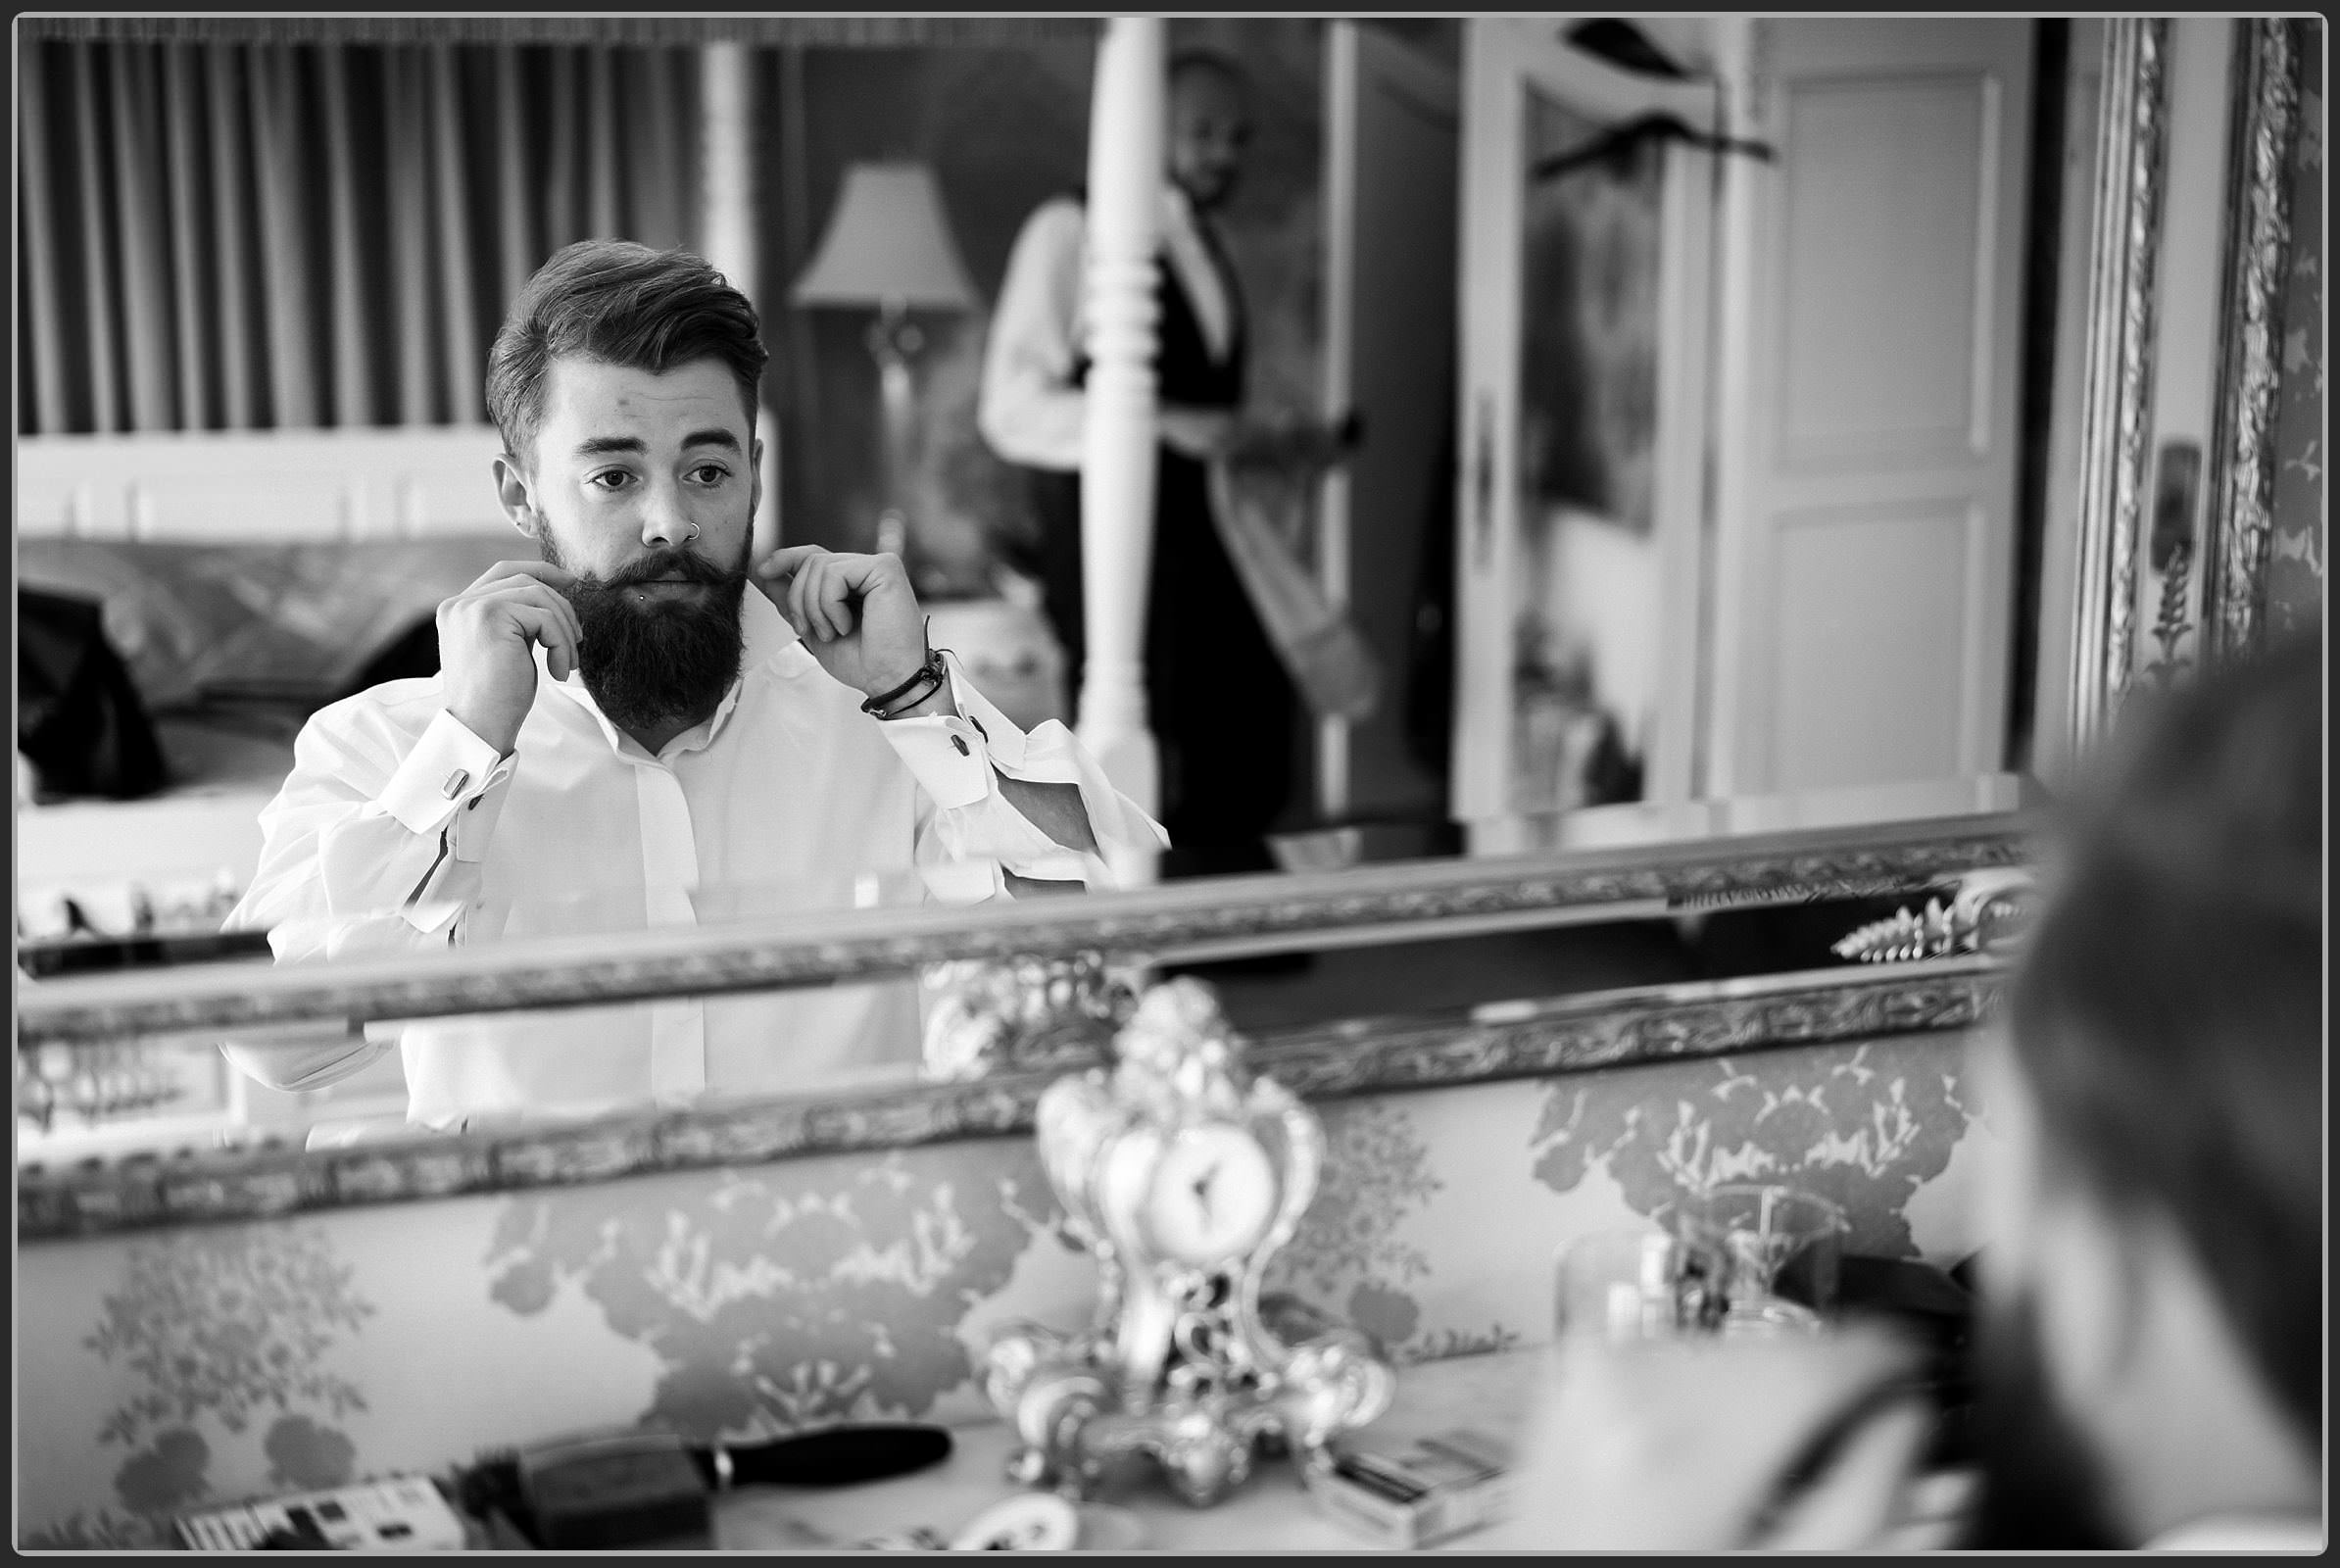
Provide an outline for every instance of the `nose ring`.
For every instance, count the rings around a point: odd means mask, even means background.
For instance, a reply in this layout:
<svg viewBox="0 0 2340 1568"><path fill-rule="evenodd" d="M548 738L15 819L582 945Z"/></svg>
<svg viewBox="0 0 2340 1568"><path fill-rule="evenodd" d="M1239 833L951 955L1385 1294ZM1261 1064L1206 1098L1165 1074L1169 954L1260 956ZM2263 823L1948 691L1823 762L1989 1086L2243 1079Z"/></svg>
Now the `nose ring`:
<svg viewBox="0 0 2340 1568"><path fill-rule="evenodd" d="M700 536L702 531L700 525L693 522L690 526L690 532L685 541L686 543L694 541Z"/></svg>

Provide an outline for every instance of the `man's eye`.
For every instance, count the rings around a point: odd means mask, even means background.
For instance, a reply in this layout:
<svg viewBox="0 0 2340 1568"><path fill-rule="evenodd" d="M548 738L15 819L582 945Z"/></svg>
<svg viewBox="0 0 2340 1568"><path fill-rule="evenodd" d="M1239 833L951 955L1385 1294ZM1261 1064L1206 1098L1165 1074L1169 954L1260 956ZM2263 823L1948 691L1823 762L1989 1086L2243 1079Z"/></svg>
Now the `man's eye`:
<svg viewBox="0 0 2340 1568"><path fill-rule="evenodd" d="M622 488L631 483L633 476L624 470L608 470L588 476L588 485L613 491Z"/></svg>
<svg viewBox="0 0 2340 1568"><path fill-rule="evenodd" d="M730 477L730 470L721 465L708 464L698 466L692 470L692 477L698 482L705 485L714 485L722 483Z"/></svg>

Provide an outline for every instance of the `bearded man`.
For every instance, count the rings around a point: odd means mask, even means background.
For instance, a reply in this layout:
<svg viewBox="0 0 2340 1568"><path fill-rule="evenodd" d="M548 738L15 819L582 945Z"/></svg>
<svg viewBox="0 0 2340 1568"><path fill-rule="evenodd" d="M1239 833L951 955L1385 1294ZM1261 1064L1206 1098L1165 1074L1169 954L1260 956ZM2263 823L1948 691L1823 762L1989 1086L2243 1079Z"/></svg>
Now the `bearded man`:
<svg viewBox="0 0 2340 1568"><path fill-rule="evenodd" d="M754 424L765 354L753 305L696 255L589 239L553 256L513 302L491 351L486 400L504 442L493 471L502 510L543 557L500 563L438 609L439 675L388 682L318 711L298 737L295 767L264 814L261 867L228 927L266 930L279 961L471 947L513 937L688 926L930 897L955 902L1109 882L1108 853L1161 845L1161 829L1115 790L1061 723L1021 732L925 641L924 618L899 560L795 546L754 567L772 589L749 593L761 445ZM313 1089L351 1075L399 1043L413 1120L445 1129L497 1113L587 1113L719 1093L776 1092L917 1057L916 988L900 982L407 1023L332 1049L228 1046L237 1066L279 1089Z"/></svg>

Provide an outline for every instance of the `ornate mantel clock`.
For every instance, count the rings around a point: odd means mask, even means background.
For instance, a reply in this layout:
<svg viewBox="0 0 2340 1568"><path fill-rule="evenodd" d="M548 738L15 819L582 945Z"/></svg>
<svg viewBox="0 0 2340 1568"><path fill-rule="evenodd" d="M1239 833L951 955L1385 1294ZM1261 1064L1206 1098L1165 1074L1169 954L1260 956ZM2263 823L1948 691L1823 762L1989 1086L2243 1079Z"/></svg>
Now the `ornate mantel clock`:
<svg viewBox="0 0 2340 1568"><path fill-rule="evenodd" d="M991 1348L986 1393L1018 1434L1010 1478L1087 1496L1108 1464L1130 1452L1151 1455L1189 1501L1207 1504L1245 1479L1262 1439L1289 1445L1303 1464L1323 1463L1330 1439L1382 1413L1393 1394L1394 1374L1362 1335L1341 1328L1288 1347L1259 1318L1259 1282L1268 1259L1291 1239L1314 1192L1322 1162L1322 1132L1313 1112L1270 1078L1250 1076L1207 988L1184 978L1151 989L1116 1039L1116 1066L1055 1081L1036 1107L1041 1158L1075 1233L1097 1261L1100 1299L1091 1332L1069 1338L1031 1324L1011 1328Z"/></svg>

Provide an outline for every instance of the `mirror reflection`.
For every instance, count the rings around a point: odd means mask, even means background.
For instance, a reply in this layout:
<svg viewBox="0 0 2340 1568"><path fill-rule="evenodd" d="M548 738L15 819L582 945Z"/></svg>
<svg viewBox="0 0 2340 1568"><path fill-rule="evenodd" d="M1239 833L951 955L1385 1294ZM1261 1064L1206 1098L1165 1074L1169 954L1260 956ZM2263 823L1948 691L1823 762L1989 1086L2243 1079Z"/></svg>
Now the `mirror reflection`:
<svg viewBox="0 0 2340 1568"><path fill-rule="evenodd" d="M1944 814L2013 806L2057 701L2041 651L2064 645L2070 518L2049 478L2072 459L2093 24L2061 20L1182 20L1158 100L1163 167L1139 199L1090 186L1129 123L1093 103L1094 38L1075 32L915 48L772 47L742 63L644 44L31 44L24 54L26 336L21 347L17 938L28 975L198 957L297 963L854 909L1067 895L1108 885ZM57 1118L187 1114L424 1124L812 1089L980 1061L940 1045L934 980L387 1026L340 1040L183 1042L147 1062L19 1061ZM1326 956L1220 969L1238 1023L1714 976L1749 959L1694 921L1652 919L1528 940L1481 969L1440 948L1393 989ZM1129 356L1087 266L1132 222L1158 283L1146 462L1111 457ZM128 177L151 178L175 228L102 199ZM1150 495L1146 535L1083 512Z"/></svg>

